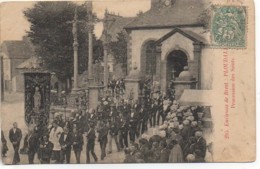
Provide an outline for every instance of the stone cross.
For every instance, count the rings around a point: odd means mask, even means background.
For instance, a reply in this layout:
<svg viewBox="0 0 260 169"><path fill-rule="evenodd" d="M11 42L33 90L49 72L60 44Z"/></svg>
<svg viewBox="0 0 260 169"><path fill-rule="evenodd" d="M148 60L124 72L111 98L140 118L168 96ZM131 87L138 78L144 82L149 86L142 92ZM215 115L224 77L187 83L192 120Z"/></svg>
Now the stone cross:
<svg viewBox="0 0 260 169"><path fill-rule="evenodd" d="M77 24L79 23L83 23L83 21L80 21L78 20L77 7L75 9L74 19L71 21L66 22L69 24L72 24L73 43L74 57L74 85L72 91L75 92L78 90L78 45L79 47L78 41Z"/></svg>

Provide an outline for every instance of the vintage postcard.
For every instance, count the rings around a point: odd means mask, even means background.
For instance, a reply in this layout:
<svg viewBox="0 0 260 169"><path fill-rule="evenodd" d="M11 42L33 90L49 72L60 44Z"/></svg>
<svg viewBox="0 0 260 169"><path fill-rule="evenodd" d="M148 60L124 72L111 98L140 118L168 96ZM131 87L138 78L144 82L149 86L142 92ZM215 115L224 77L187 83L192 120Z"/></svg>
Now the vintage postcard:
<svg viewBox="0 0 260 169"><path fill-rule="evenodd" d="M34 164L93 164L160 163L202 163L225 162L254 162L256 157L255 38L255 10L253 0L94 0L92 1L41 1L1 2L0 8L1 104L1 161L3 165Z"/></svg>

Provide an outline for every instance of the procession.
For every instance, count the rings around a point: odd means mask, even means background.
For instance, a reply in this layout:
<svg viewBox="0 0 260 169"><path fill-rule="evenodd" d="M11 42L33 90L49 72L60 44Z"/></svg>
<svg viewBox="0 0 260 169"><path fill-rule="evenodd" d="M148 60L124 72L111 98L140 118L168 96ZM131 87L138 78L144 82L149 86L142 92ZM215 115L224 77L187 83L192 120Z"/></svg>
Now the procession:
<svg viewBox="0 0 260 169"><path fill-rule="evenodd" d="M201 111L202 107L188 106L180 106L173 96L161 96L157 99L148 97L141 103L135 102L131 105L126 101L122 100L117 107L112 103L105 105L111 98L102 98L103 103L98 106L97 110L91 109L87 111L80 109L72 113L71 117L64 119L62 114L56 113L52 123L48 126L44 126L38 125L33 128L28 128L28 133L24 138L23 145L20 145L22 137L22 132L17 126L16 122L13 123L13 127L10 131L8 136L9 140L2 137L2 145L6 144L6 141L10 141L13 145L15 153L13 159L13 164L20 163L19 153L27 154L29 164L34 164L35 158L39 159L40 163L44 164L48 163L69 164L71 156L75 155L76 163L93 163L106 158L106 155L112 153L112 145L116 147L117 152L123 151L125 155L124 163L165 163L169 162L173 163L190 162L205 162L206 152L210 155L211 149L202 135L202 130L198 113ZM81 162L81 151L86 148L86 159ZM95 153L95 147L100 146L101 156L97 157ZM156 130L155 135L147 135L148 129ZM6 155L5 149L2 149L2 158Z"/></svg>
<svg viewBox="0 0 260 169"><path fill-rule="evenodd" d="M68 2L32 2L28 7L23 9L24 16L31 25L30 29L21 41L4 41L1 46L1 64L3 68L1 77L1 118L1 147L3 164L83 164L114 163L193 163L214 162L213 153L213 141L211 137L213 129L211 114L212 104L209 99L212 80L208 74L201 71L206 47L206 40L199 36L207 36L202 33L205 29L195 16L199 17L205 10L205 2L201 1L175 0L146 0L148 12L139 12L133 17L126 17L110 12L107 8L101 13L105 16L101 19L93 10L98 8L98 2L89 1L80 3ZM182 19L199 25L193 33L189 30L176 25L187 25L180 21L181 16L172 20L162 19L160 25L156 25L158 19L157 12L161 11L162 18L166 18L173 13L187 9L190 4L197 8L189 8L189 15L194 16L191 20L186 16ZM99 39L95 31L98 23L104 24ZM11 68L8 67L9 59Z"/></svg>

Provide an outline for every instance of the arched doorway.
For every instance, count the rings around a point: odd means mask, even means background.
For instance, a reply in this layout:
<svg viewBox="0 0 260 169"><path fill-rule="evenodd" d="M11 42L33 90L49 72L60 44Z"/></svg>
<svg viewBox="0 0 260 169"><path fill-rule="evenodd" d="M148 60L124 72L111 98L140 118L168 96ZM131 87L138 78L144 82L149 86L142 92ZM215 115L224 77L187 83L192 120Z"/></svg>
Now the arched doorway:
<svg viewBox="0 0 260 169"><path fill-rule="evenodd" d="M173 50L167 57L167 66L166 70L167 82L167 86L168 86L170 81L176 79L174 78L178 78L180 73L183 71L184 66L187 66L188 64L187 60L187 56L183 51L179 50Z"/></svg>

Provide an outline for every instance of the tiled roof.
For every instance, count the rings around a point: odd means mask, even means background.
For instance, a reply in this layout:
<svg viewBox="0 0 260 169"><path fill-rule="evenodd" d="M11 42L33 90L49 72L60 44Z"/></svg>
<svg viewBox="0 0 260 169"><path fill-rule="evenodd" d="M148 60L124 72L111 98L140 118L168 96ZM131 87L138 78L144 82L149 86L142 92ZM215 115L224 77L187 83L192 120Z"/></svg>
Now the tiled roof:
<svg viewBox="0 0 260 169"><path fill-rule="evenodd" d="M31 48L29 43L24 41L19 41L13 40L11 41L4 41L1 46L1 48L2 52L6 53L10 59L25 59L30 58L33 54L33 52Z"/></svg>
<svg viewBox="0 0 260 169"><path fill-rule="evenodd" d="M205 0L176 0L176 2L170 7L163 7L153 8L141 15L132 22L128 24L125 28L126 29L132 29L153 28L169 27L182 26L202 25L198 19L200 15L201 15L208 5L208 2Z"/></svg>

